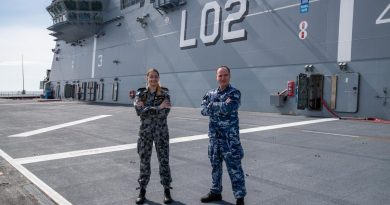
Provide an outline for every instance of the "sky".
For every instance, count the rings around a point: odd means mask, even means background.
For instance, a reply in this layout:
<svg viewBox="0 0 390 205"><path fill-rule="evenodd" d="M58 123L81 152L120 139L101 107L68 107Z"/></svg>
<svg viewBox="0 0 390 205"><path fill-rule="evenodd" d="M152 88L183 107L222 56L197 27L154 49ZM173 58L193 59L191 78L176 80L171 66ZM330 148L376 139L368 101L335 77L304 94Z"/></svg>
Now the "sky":
<svg viewBox="0 0 390 205"><path fill-rule="evenodd" d="M46 28L52 25L51 17L46 10L46 7L49 6L52 0L1 0L0 9L0 92L5 91L21 91L23 87L22 62L22 55L23 57L24 81L24 89L27 91L39 91L39 84L44 78L46 74L46 70L51 68L53 54L51 50L55 45L54 37L49 35L50 31Z"/></svg>

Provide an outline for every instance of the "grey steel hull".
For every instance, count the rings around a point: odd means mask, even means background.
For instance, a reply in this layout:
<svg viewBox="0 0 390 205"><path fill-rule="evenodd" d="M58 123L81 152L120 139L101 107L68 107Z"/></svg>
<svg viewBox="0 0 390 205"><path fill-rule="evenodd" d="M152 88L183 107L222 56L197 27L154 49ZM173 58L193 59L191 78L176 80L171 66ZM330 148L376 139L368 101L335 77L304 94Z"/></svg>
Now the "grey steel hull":
<svg viewBox="0 0 390 205"><path fill-rule="evenodd" d="M209 89L216 87L215 68L220 65L228 65L232 71L232 84L243 92L241 110L299 115L320 116L332 116L322 104L320 110L297 109L297 96L288 97L281 107L270 103L270 96L285 89L289 80L295 80L301 72L308 75L319 74L324 75L322 100L338 115L344 117L370 117L390 119L390 105L386 89L390 88L390 7L388 0L367 1L363 0L338 1L324 0L310 1L308 13L300 13L300 2L293 0L265 1L261 0L248 0L246 6L238 4L227 10L227 1L197 0L189 0L186 4L161 15L148 0L142 8L138 4L120 10L120 0L104 2L104 18L107 23L95 36L85 39L74 45L60 41L56 41L56 48L61 48L60 52L54 55L50 79L57 87L57 97L65 98L64 91L65 84L73 84L80 87L83 82L94 82L105 85L100 90L93 91L95 98L88 98L88 88L84 92L86 101L127 104L131 103L129 92L145 85L145 71L152 66L160 71L162 85L170 89L173 106L199 107L202 96ZM349 77L343 78L344 83L339 81L336 95L332 77L351 73L359 74L357 87L351 90L341 88L349 83ZM207 3L220 6L220 18L215 18L216 10L209 10L204 22L202 18ZM245 31L245 37L231 40L224 40L230 31ZM230 24L226 23L230 14L239 14L242 7L246 7L242 17ZM137 17L143 17L148 14L145 27L136 21ZM347 67L340 69L340 62L347 62ZM313 65L312 71L305 70L306 65ZM113 92L116 88L119 94L113 99ZM215 38L206 43L214 33ZM305 21L304 28L299 25ZM186 16L186 24L182 22ZM305 34L301 36L303 29Z"/></svg>

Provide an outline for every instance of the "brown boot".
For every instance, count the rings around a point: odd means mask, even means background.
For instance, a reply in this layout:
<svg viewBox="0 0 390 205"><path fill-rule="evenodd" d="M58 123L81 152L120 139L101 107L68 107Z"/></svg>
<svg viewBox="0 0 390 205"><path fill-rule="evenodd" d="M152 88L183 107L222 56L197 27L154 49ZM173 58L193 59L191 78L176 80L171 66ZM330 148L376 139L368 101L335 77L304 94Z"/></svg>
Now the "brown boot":
<svg viewBox="0 0 390 205"><path fill-rule="evenodd" d="M170 189L169 188L165 188L164 191L164 202L165 204L169 204L173 202L173 200L170 193Z"/></svg>
<svg viewBox="0 0 390 205"><path fill-rule="evenodd" d="M211 192L209 192L206 196L202 197L201 200L202 203L206 203L216 201L221 201L222 199L222 195L220 194L215 194Z"/></svg>
<svg viewBox="0 0 390 205"><path fill-rule="evenodd" d="M245 205L244 200L244 198L238 198L236 201L236 205Z"/></svg>
<svg viewBox="0 0 390 205"><path fill-rule="evenodd" d="M145 201L146 190L142 188L141 187L140 192L138 198L136 200L136 204L143 204Z"/></svg>

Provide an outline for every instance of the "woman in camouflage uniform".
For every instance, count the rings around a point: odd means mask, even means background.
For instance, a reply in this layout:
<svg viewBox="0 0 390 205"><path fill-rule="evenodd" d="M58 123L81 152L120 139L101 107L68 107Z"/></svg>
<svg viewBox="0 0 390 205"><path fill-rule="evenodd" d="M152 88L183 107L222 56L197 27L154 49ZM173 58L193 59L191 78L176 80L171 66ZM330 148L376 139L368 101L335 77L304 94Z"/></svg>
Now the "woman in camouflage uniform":
<svg viewBox="0 0 390 205"><path fill-rule="evenodd" d="M140 118L141 124L139 132L139 136L137 145L137 149L140 159L140 175L138 180L140 187L139 197L135 200L137 204L143 204L145 200L146 188L150 178L151 170L150 165L153 143L155 143L156 150L159 163L159 170L161 183L164 187L164 203L170 203L173 201L170 194L170 184L172 180L170 172L169 161L169 133L167 123L167 117L170 111L170 97L168 93L168 89L160 86L159 79L159 72L155 69L149 69L146 75L147 81L147 87L138 89L135 98L134 104L137 114Z"/></svg>

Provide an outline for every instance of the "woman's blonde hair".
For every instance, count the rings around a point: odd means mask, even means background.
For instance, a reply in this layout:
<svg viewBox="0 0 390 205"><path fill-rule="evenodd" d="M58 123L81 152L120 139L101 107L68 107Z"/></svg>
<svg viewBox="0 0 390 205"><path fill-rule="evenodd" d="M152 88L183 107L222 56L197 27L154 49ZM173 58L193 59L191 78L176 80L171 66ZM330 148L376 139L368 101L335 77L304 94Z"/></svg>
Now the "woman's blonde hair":
<svg viewBox="0 0 390 205"><path fill-rule="evenodd" d="M158 77L159 75L159 74L158 70L154 68L150 68L150 70L149 68L146 74L146 77L149 77L149 74L153 72L157 73ZM156 90L158 95L162 94L161 93L161 87L160 82L159 80ZM148 81L147 79L146 86L148 88L149 88Z"/></svg>

